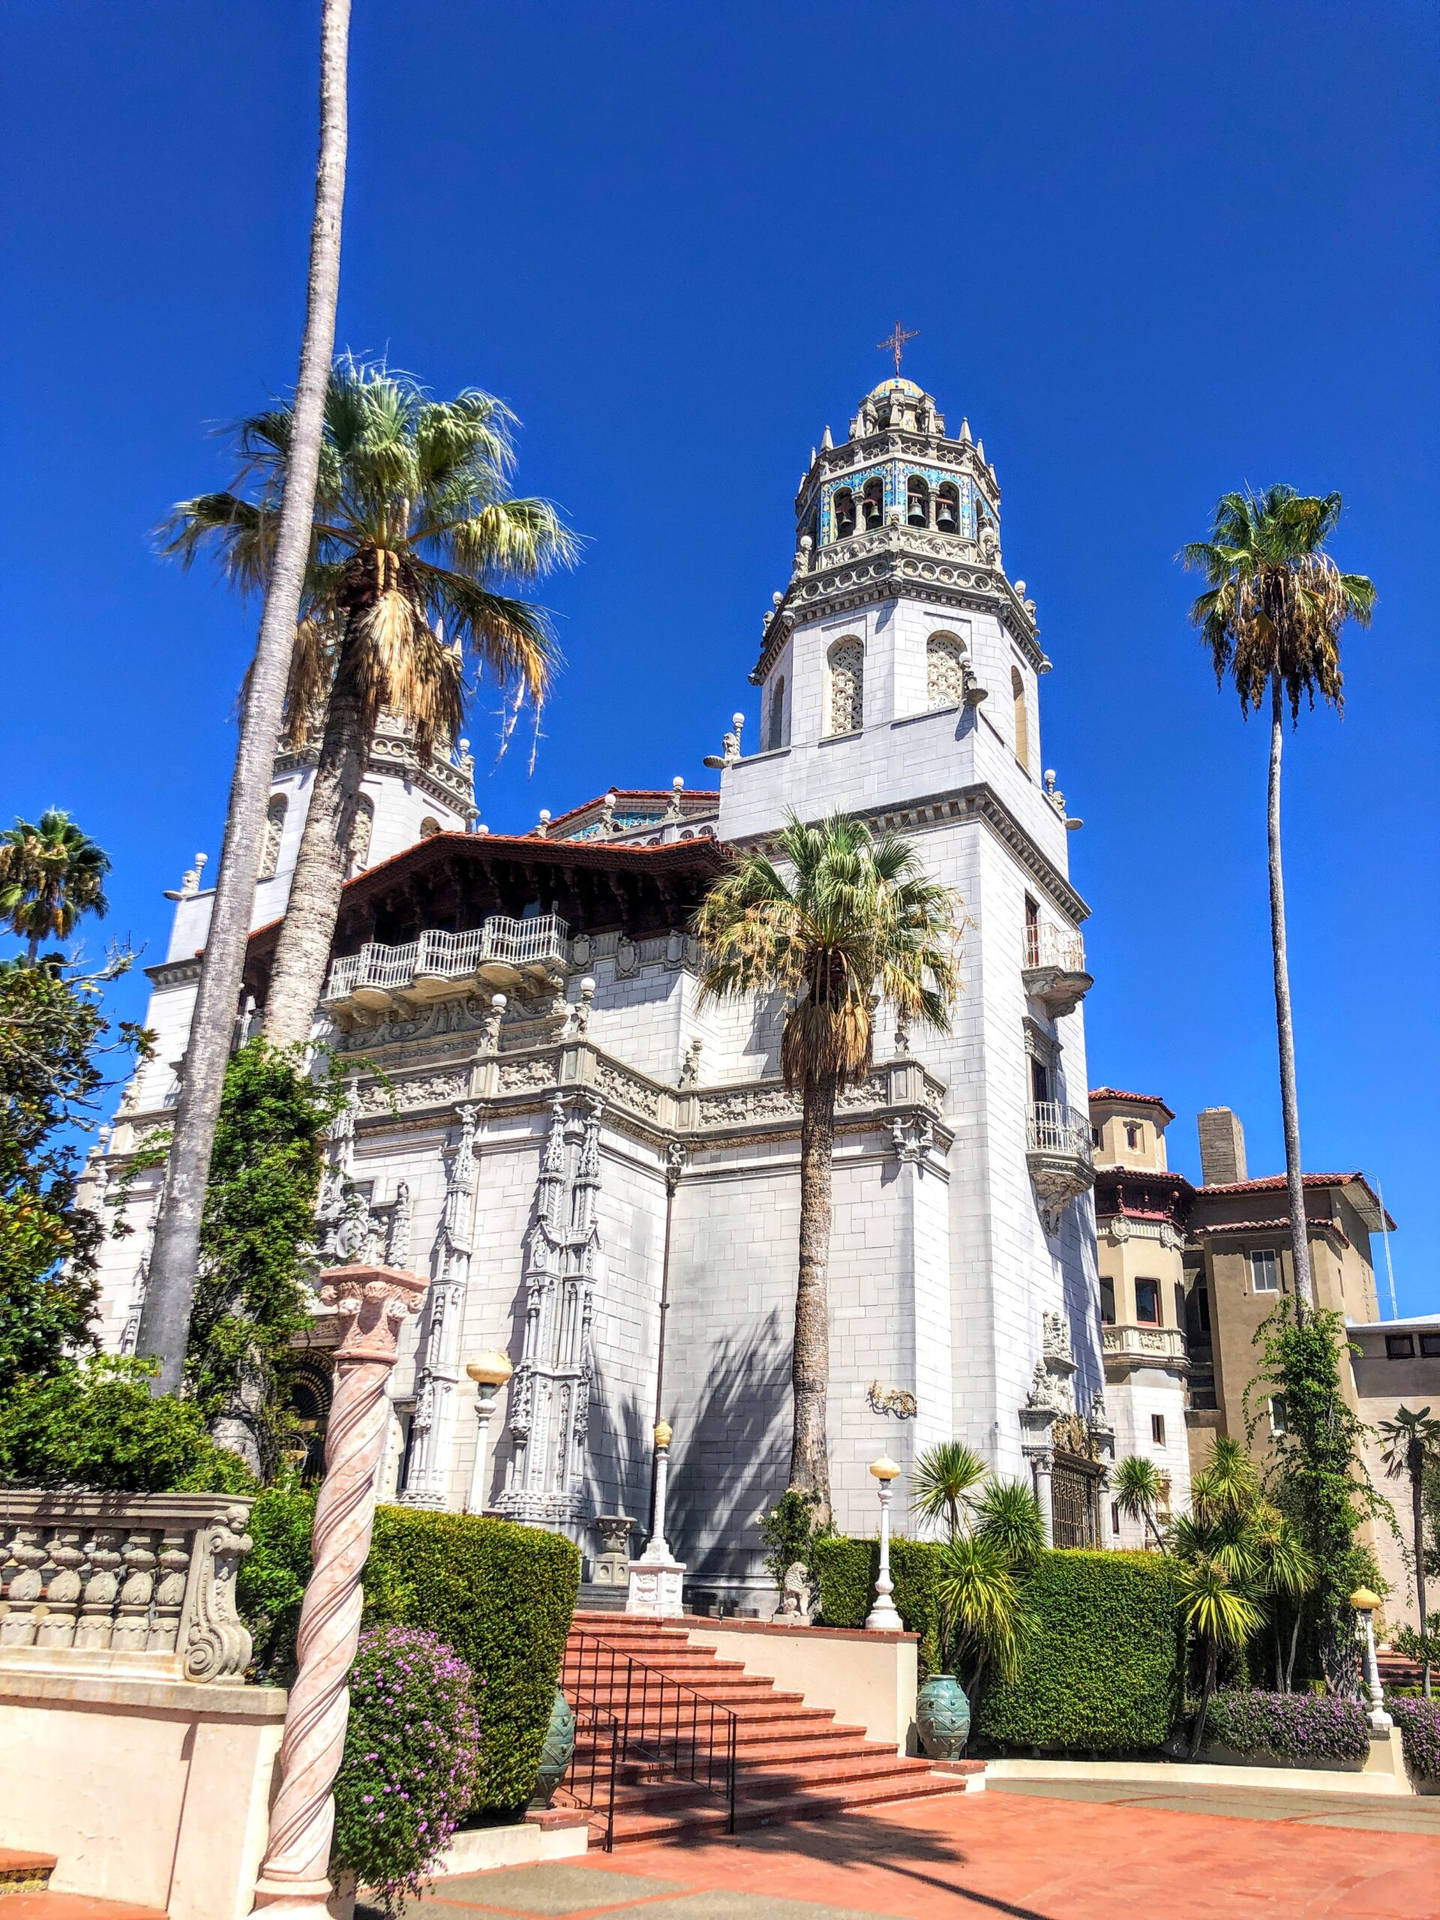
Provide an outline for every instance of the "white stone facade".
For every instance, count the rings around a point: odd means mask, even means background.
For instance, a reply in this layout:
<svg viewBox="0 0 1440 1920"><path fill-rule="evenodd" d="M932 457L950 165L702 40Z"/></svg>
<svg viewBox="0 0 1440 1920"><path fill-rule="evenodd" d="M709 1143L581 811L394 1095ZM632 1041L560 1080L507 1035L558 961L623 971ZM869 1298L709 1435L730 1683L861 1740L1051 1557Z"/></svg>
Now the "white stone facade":
<svg viewBox="0 0 1440 1920"><path fill-rule="evenodd" d="M848 442L817 455L795 504L800 538L789 588L765 622L757 751L727 735L718 794L611 794L520 837L476 834L465 760L424 778L376 751L367 869L348 886L335 953L361 956L434 929L557 927L545 961L327 998L316 1032L356 1059L354 1130L340 1129L324 1233L334 1255L368 1248L430 1273L431 1299L396 1368L387 1496L458 1509L467 1499L478 1431L465 1358L499 1346L517 1368L491 1422L486 1509L562 1528L595 1553L594 1516L629 1512L645 1539L654 1419L674 1423L668 1538L695 1591L766 1609L756 1517L785 1486L798 1216L798 1107L779 1084L780 1005L702 1005L689 914L718 865L715 840L749 847L772 838L792 810L810 820L838 808L904 834L964 903L963 992L949 1034L901 1033L882 1010L871 1078L843 1098L833 1180L830 1439L837 1524L870 1531L877 1511L867 1463L884 1449L908 1472L918 1451L954 1434L978 1448L1001 1475L1030 1474L1020 1420L1042 1351L1046 1315L1066 1330L1079 1427L1103 1379L1079 959L1068 999L1027 968L1028 928L1077 945L1087 908L1069 882L1064 801L1040 770L1039 677L1049 669L1023 589L999 564L999 485L966 426L951 440L931 400L908 382L888 382L866 399ZM128 1092L97 1181L112 1176L170 1111L209 900L193 888L179 898L170 955L152 974L160 1053ZM131 1341L159 1173L137 1174L128 1203L133 1236L109 1245L104 1276L106 1344ZM257 929L280 913L302 818L310 768L282 755L275 790L286 802L274 877L259 889ZM847 487L879 523L843 534ZM1110 1392L1122 1453L1137 1420ZM429 923L412 920L418 898L441 902ZM263 995L265 933L249 978Z"/></svg>

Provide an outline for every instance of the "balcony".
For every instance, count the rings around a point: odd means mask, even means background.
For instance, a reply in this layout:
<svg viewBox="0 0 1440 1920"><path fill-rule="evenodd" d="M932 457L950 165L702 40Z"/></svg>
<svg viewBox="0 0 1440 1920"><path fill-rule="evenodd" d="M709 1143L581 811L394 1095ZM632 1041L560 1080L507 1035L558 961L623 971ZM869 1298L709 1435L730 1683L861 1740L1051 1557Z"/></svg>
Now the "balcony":
<svg viewBox="0 0 1440 1920"><path fill-rule="evenodd" d="M1051 1018L1074 1012L1094 981L1086 970L1083 941L1079 933L1044 922L1026 926L1022 978L1027 995L1040 1000Z"/></svg>
<svg viewBox="0 0 1440 1920"><path fill-rule="evenodd" d="M506 992L534 993L552 990L562 984L569 964L569 926L555 914L521 919L493 915L479 928L455 934L428 930L404 945L366 944L358 953L334 960L322 1000L327 1009L343 1017L357 1012L372 1015L448 997L485 986Z"/></svg>
<svg viewBox="0 0 1440 1920"><path fill-rule="evenodd" d="M1102 1345L1104 1362L1122 1367L1161 1367L1176 1371L1188 1371L1185 1339L1181 1329L1150 1324L1107 1324L1102 1327Z"/></svg>
<svg viewBox="0 0 1440 1920"><path fill-rule="evenodd" d="M1028 1120L1027 1163L1048 1233L1056 1233L1065 1205L1091 1188L1095 1180L1089 1119L1054 1101L1031 1102Z"/></svg>

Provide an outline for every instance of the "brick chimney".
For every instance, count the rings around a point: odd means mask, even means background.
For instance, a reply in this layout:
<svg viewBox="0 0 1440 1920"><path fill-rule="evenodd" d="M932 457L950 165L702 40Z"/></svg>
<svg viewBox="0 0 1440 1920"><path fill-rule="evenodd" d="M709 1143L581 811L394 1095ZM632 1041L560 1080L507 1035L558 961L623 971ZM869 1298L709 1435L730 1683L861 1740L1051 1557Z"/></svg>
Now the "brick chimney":
<svg viewBox="0 0 1440 1920"><path fill-rule="evenodd" d="M1212 1107L1202 1111L1197 1118L1203 1181L1205 1185L1227 1184L1248 1179L1243 1127L1237 1115L1226 1107Z"/></svg>

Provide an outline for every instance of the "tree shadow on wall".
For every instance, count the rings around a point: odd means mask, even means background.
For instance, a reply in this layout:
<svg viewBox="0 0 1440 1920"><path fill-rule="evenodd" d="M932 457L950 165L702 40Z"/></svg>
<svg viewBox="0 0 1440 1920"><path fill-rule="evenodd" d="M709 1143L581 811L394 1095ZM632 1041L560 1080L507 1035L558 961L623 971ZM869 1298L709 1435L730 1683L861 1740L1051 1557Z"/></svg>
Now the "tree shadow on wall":
<svg viewBox="0 0 1440 1920"><path fill-rule="evenodd" d="M687 1561L689 1582L745 1573L761 1546L754 1518L783 1492L789 1464L790 1388L792 1326L774 1310L750 1329L729 1334L710 1350L701 1387L689 1409L667 1394L667 1418L674 1405L677 1428L671 1461L667 1532L678 1558Z"/></svg>
<svg viewBox="0 0 1440 1920"><path fill-rule="evenodd" d="M624 1512L637 1522L629 1541L632 1553L639 1553L648 1537L653 1443L653 1407L632 1389L611 1388L602 1367L597 1361L593 1372L584 1465L584 1488L581 1511L586 1520L595 1514ZM584 1548L588 1556L598 1549L598 1536L592 1536Z"/></svg>

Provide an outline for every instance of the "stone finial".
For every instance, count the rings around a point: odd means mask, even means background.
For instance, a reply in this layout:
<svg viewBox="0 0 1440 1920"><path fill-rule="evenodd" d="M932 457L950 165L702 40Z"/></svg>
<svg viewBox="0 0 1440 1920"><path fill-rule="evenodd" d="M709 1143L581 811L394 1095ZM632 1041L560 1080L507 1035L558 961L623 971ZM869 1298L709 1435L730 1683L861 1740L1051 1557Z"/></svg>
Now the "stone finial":
<svg viewBox="0 0 1440 1920"><path fill-rule="evenodd" d="M540 809L537 826L535 830L538 837L547 837L552 816L549 809Z"/></svg>
<svg viewBox="0 0 1440 1920"><path fill-rule="evenodd" d="M959 438L961 444L970 444L973 440L967 416L962 418L961 428Z"/></svg>
<svg viewBox="0 0 1440 1920"><path fill-rule="evenodd" d="M830 426L827 424L824 429L821 441L821 451L832 451L834 445Z"/></svg>

